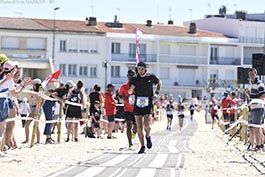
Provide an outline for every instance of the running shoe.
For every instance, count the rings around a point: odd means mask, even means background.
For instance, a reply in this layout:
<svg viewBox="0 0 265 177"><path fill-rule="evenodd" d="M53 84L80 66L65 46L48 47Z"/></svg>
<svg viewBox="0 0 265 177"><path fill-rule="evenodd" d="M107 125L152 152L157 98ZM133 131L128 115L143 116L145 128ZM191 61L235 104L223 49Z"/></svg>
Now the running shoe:
<svg viewBox="0 0 265 177"><path fill-rule="evenodd" d="M147 137L146 138L147 144L147 148L150 149L152 148L152 145L151 136Z"/></svg>
<svg viewBox="0 0 265 177"><path fill-rule="evenodd" d="M70 140L68 137L65 141L65 142L69 142Z"/></svg>
<svg viewBox="0 0 265 177"><path fill-rule="evenodd" d="M130 146L129 144L128 150L134 150L134 147L132 143Z"/></svg>
<svg viewBox="0 0 265 177"><path fill-rule="evenodd" d="M133 140L136 136L136 133L132 132L132 138Z"/></svg>
<svg viewBox="0 0 265 177"><path fill-rule="evenodd" d="M138 154L142 154L145 153L145 146L142 146L139 151Z"/></svg>
<svg viewBox="0 0 265 177"><path fill-rule="evenodd" d="M6 154L4 152L0 151L0 159L2 157L6 157Z"/></svg>

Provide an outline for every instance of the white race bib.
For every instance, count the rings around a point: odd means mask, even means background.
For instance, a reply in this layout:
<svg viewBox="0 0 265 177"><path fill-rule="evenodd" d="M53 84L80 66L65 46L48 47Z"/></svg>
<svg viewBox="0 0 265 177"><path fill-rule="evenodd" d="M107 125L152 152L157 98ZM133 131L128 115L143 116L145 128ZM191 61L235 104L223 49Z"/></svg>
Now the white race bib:
<svg viewBox="0 0 265 177"><path fill-rule="evenodd" d="M173 115L173 112L171 111L167 111L167 115Z"/></svg>
<svg viewBox="0 0 265 177"><path fill-rule="evenodd" d="M136 106L140 108L143 108L148 106L149 104L149 98L147 97L137 97Z"/></svg>
<svg viewBox="0 0 265 177"><path fill-rule="evenodd" d="M129 95L129 99L128 97L129 101L130 106L131 105L134 105L135 103L135 95Z"/></svg>

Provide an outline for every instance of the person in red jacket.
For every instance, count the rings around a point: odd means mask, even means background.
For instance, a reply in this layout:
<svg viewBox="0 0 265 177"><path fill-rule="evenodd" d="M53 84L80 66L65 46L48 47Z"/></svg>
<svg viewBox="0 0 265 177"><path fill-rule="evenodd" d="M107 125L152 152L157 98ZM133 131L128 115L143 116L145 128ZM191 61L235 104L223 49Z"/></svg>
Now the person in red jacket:
<svg viewBox="0 0 265 177"><path fill-rule="evenodd" d="M129 87L130 87L129 83L132 78L135 74L133 70L128 70L127 74L128 80L129 81L125 83L120 87L119 91L119 95L124 99L124 110L125 114L124 115L126 123L127 131L127 136L129 145L129 149L133 149L132 138L136 137L135 136L136 132L136 123L133 111L134 109L135 93L129 94L128 91Z"/></svg>
<svg viewBox="0 0 265 177"><path fill-rule="evenodd" d="M114 89L115 91L114 85L110 84L108 84L107 87L107 89L104 95L104 99L105 115L107 116L108 122L108 134L107 139L111 139L116 138L112 136L112 132L114 128L114 124L116 112L116 107L117 99L116 101L113 95Z"/></svg>
<svg viewBox="0 0 265 177"><path fill-rule="evenodd" d="M221 102L221 106L223 114L223 116L225 124L225 129L228 129L229 128L229 124L230 120L228 111L227 109L231 107L230 102L231 102L231 98L229 96L227 92L224 92L224 97Z"/></svg>

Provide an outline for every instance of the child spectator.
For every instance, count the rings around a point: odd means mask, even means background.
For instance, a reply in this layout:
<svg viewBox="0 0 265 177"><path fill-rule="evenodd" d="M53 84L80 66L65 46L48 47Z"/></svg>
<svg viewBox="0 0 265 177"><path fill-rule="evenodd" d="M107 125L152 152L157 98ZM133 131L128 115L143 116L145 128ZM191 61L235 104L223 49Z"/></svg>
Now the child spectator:
<svg viewBox="0 0 265 177"><path fill-rule="evenodd" d="M92 126L94 130L96 138L102 138L100 139L104 138L101 136L100 125L100 119L101 115L100 102L96 100L94 104L94 112L91 113L92 122Z"/></svg>

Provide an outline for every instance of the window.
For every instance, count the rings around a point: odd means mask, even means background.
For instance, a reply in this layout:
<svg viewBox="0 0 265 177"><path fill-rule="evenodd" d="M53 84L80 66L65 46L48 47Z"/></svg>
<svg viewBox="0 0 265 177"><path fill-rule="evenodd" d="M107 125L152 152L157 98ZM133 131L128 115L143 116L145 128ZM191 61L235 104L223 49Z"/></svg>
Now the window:
<svg viewBox="0 0 265 177"><path fill-rule="evenodd" d="M97 67L95 66L91 66L90 69L90 77L94 78L97 77Z"/></svg>
<svg viewBox="0 0 265 177"><path fill-rule="evenodd" d="M69 64L68 67L68 75L71 76L76 76L77 74L77 65L75 64Z"/></svg>
<svg viewBox="0 0 265 177"><path fill-rule="evenodd" d="M120 66L111 66L111 77L120 77Z"/></svg>
<svg viewBox="0 0 265 177"><path fill-rule="evenodd" d="M216 47L211 47L210 60L212 62L216 62L217 61L218 53L218 48Z"/></svg>
<svg viewBox="0 0 265 177"><path fill-rule="evenodd" d="M88 40L83 40L79 41L79 51L81 52L88 53L89 51L89 44Z"/></svg>
<svg viewBox="0 0 265 177"><path fill-rule="evenodd" d="M162 44L160 48L160 52L161 54L170 55L170 45L168 44Z"/></svg>
<svg viewBox="0 0 265 177"><path fill-rule="evenodd" d="M88 76L88 66L79 66L79 76Z"/></svg>
<svg viewBox="0 0 265 177"><path fill-rule="evenodd" d="M136 44L129 44L129 58L135 58L136 54Z"/></svg>
<svg viewBox="0 0 265 177"><path fill-rule="evenodd" d="M62 70L61 74L65 76L66 74L66 64L60 64L60 69L62 69Z"/></svg>
<svg viewBox="0 0 265 177"><path fill-rule="evenodd" d="M2 45L1 43L2 49L19 49L19 39L14 37L2 37Z"/></svg>
<svg viewBox="0 0 265 177"><path fill-rule="evenodd" d="M196 46L190 45L180 45L179 47L179 51L180 55L189 56L196 56Z"/></svg>
<svg viewBox="0 0 265 177"><path fill-rule="evenodd" d="M96 40L93 40L89 41L89 43L90 51L88 52L93 53L98 53L97 48L98 50L98 42Z"/></svg>
<svg viewBox="0 0 265 177"><path fill-rule="evenodd" d="M33 39L29 39L25 40L27 41L27 49L34 50L45 50L45 39L31 38Z"/></svg>
<svg viewBox="0 0 265 177"><path fill-rule="evenodd" d="M161 68L160 69L160 79L167 79L168 81L169 77L169 68L165 67Z"/></svg>
<svg viewBox="0 0 265 177"><path fill-rule="evenodd" d="M77 52L78 41L74 39L72 39L68 41L68 51L71 52Z"/></svg>
<svg viewBox="0 0 265 177"><path fill-rule="evenodd" d="M136 56L136 44L131 44L133 43L129 44L129 58L135 58ZM139 44L140 55L140 59L146 59L146 44Z"/></svg>
<svg viewBox="0 0 265 177"><path fill-rule="evenodd" d="M62 52L66 52L66 40L60 40L60 51Z"/></svg>
<svg viewBox="0 0 265 177"><path fill-rule="evenodd" d="M111 50L112 54L120 54L120 43L112 43L112 47Z"/></svg>

